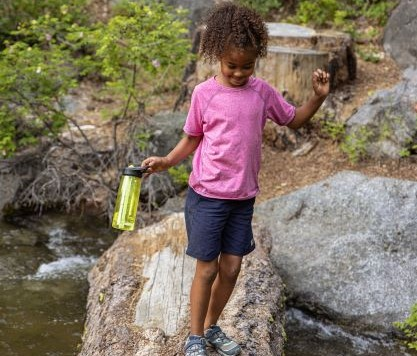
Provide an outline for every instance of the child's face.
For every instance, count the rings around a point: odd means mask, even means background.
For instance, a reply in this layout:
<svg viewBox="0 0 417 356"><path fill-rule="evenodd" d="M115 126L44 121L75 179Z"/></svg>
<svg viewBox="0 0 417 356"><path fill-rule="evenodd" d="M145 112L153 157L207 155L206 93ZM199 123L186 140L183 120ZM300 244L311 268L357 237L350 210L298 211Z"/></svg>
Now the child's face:
<svg viewBox="0 0 417 356"><path fill-rule="evenodd" d="M221 73L219 77L220 83L226 86L231 87L239 87L245 85L254 71L257 55L256 50L248 49L241 49L233 48L224 53L224 55L220 59Z"/></svg>

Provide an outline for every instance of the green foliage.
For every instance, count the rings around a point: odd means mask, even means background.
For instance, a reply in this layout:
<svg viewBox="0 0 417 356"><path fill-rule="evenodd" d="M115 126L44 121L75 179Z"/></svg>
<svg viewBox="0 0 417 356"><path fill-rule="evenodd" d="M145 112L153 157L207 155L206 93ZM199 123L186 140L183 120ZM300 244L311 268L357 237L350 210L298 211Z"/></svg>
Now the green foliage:
<svg viewBox="0 0 417 356"><path fill-rule="evenodd" d="M176 167L172 167L168 169L168 172L172 178L175 184L177 184L181 186L182 187L186 187L188 183L189 173L189 172L186 165L183 164Z"/></svg>
<svg viewBox="0 0 417 356"><path fill-rule="evenodd" d="M384 122L381 128L380 129L379 139L380 141L389 139L393 133L393 129L392 128L388 122Z"/></svg>
<svg viewBox="0 0 417 356"><path fill-rule="evenodd" d="M22 25L13 33L18 40L12 43L8 40L4 43L5 47L0 54L0 125L3 129L0 133L0 148L2 156L9 157L17 150L38 142L42 136L53 136L57 134L67 121L63 99L69 90L77 86L77 78L79 74L78 61L73 55L74 50L78 48L77 42L69 38L83 29L81 27L72 23L67 13L68 9L63 6L60 18L54 18L46 15Z"/></svg>
<svg viewBox="0 0 417 356"><path fill-rule="evenodd" d="M144 152L148 146L149 142L151 138L151 134L148 132L141 132L136 135L137 145L137 146L141 152Z"/></svg>
<svg viewBox="0 0 417 356"><path fill-rule="evenodd" d="M66 121L62 109L62 96L76 85L72 68L68 66L67 57L64 52L56 48L51 48L46 52L36 47L32 47L22 42L17 42L3 50L0 60L0 125L9 128L0 132L0 142L8 144L0 147L5 156L9 156L17 149L36 142L39 137L47 135L56 134Z"/></svg>
<svg viewBox="0 0 417 356"><path fill-rule="evenodd" d="M379 63L381 59L381 55L378 53L374 51L372 51L372 48L363 49L359 48L357 50L358 55L365 61L373 63Z"/></svg>
<svg viewBox="0 0 417 356"><path fill-rule="evenodd" d="M402 322L395 322L394 325L396 327L401 331L403 332L406 338L406 342L405 342L408 348L412 349L417 350L417 304L414 304L411 309L411 313L409 317Z"/></svg>
<svg viewBox="0 0 417 356"><path fill-rule="evenodd" d="M321 131L324 133L333 140L338 141L339 141L344 137L345 133L345 124L341 122L325 120L324 119L321 123Z"/></svg>
<svg viewBox="0 0 417 356"><path fill-rule="evenodd" d="M405 158L405 157L409 157L411 154L416 153L417 149L417 143L411 138L409 138L406 142L406 147L402 148L399 153L400 157Z"/></svg>
<svg viewBox="0 0 417 356"><path fill-rule="evenodd" d="M403 158L409 157L411 154L410 150L408 148L404 148L399 151L399 156Z"/></svg>
<svg viewBox="0 0 417 356"><path fill-rule="evenodd" d="M259 13L262 15L267 15L271 10L278 9L282 6L281 1L273 0L239 0L239 3L254 9Z"/></svg>
<svg viewBox="0 0 417 356"><path fill-rule="evenodd" d="M55 4L54 11L45 10L46 14L19 25L16 30L9 33L0 54L0 156L9 157L17 150L38 142L42 136L56 136L70 118L65 115L64 99L71 89L77 87L84 76L99 74L106 78L108 87L123 100L118 111L118 117L126 118L131 112L135 113L141 110L145 98L154 92L163 93L166 86L172 87L173 83L166 79L170 72L179 81L182 67L189 58L189 40L186 35L188 30L184 11L172 9L162 3L149 1L123 2L118 9L118 13L105 24L86 25L76 17L85 1L79 0L68 1L65 6L57 0L44 1L49 4ZM73 9L76 4L80 5L80 9ZM24 1L18 1L23 7ZM144 140L140 139L139 146Z"/></svg>
<svg viewBox="0 0 417 356"><path fill-rule="evenodd" d="M359 36L357 23L356 22L360 16L364 16L371 25L382 26L386 24L389 14L399 1L374 0L376 1L348 0L343 1L329 0L301 0L298 4L295 16L291 20L297 23L306 24L318 27L328 27L335 26L343 30L351 33L353 37ZM378 36L380 32L375 32L374 39Z"/></svg>
<svg viewBox="0 0 417 356"><path fill-rule="evenodd" d="M140 1L136 3L130 2L123 2L118 9L119 13L92 33L90 40L97 48L96 56L101 60L103 73L107 78L107 86L114 94L121 95L126 103L123 113L123 117L130 111L134 112L143 107L145 97L164 86L168 72L179 73L189 58L189 50L190 42L186 35L188 31L183 10L174 10L163 3L155 2Z"/></svg>
<svg viewBox="0 0 417 356"><path fill-rule="evenodd" d="M88 19L85 9L86 8L87 0L37 0L36 3L32 0L2 0L0 3L0 43L3 43L4 40L12 37L11 35L12 31L17 30L19 25L29 22L43 16L48 15L51 17L60 17L64 10L74 23L83 24L87 23Z"/></svg>
<svg viewBox="0 0 417 356"><path fill-rule="evenodd" d="M295 18L299 22L303 24L313 23L319 26L322 26L334 21L335 16L338 9L338 2L335 0L323 0L309 1L302 0L304 1L300 1Z"/></svg>
<svg viewBox="0 0 417 356"><path fill-rule="evenodd" d="M365 2L362 8L364 12L365 17L372 20L377 24L381 26L385 25L388 19L388 15L396 5L399 1L380 1L375 3L371 2Z"/></svg>
<svg viewBox="0 0 417 356"><path fill-rule="evenodd" d="M350 134L345 136L344 140L340 146L341 150L348 155L350 161L354 163L358 162L358 161L366 156L367 152L366 150L369 143L370 137L371 139L372 134L367 127L363 126L354 132Z"/></svg>
<svg viewBox="0 0 417 356"><path fill-rule="evenodd" d="M16 147L14 140L16 133L16 129L13 117L9 114L7 110L0 111L0 156L6 157L10 155L11 153L15 151Z"/></svg>

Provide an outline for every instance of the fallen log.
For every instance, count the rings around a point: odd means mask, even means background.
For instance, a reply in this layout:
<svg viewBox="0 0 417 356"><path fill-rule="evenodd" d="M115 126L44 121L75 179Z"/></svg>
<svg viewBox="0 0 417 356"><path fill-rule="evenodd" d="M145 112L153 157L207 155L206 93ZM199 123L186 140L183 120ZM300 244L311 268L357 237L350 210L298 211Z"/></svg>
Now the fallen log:
<svg viewBox="0 0 417 356"><path fill-rule="evenodd" d="M87 306L87 315L80 356L164 356L183 355L182 349L189 330L188 301L195 261L184 254L186 239L183 213L177 213L169 216L161 222L137 231L124 233L120 235L111 248L105 252L89 274L90 287ZM255 227L255 237L258 245L254 252L245 257L235 290L218 324L242 344L242 356L255 355L271 356L282 354L284 338L283 331L284 306L282 281L276 273L269 259L269 251L271 247L268 236L260 229Z"/></svg>

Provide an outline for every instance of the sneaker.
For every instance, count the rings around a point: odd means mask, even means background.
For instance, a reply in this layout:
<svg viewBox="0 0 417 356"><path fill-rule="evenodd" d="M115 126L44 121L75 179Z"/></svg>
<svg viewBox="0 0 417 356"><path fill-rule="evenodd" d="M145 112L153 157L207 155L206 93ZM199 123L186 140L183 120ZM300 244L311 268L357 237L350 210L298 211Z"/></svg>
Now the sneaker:
<svg viewBox="0 0 417 356"><path fill-rule="evenodd" d="M185 356L207 356L206 347L206 341L204 337L199 336L195 335L192 335L187 338L186 343L184 349Z"/></svg>
<svg viewBox="0 0 417 356"><path fill-rule="evenodd" d="M209 346L213 346L220 355L227 356L239 355L241 351L240 345L226 336L219 326L215 325L211 325L205 332L205 337Z"/></svg>

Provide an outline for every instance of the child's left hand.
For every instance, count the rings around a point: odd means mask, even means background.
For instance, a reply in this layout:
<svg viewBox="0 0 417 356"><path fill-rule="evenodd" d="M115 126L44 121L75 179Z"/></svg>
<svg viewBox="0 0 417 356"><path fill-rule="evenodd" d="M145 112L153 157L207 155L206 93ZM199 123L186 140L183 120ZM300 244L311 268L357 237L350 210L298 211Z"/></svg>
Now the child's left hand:
<svg viewBox="0 0 417 356"><path fill-rule="evenodd" d="M313 72L312 81L313 85L313 89L316 95L320 97L324 97L328 95L330 90L330 80L329 82L330 77L329 73L321 69L317 69Z"/></svg>

